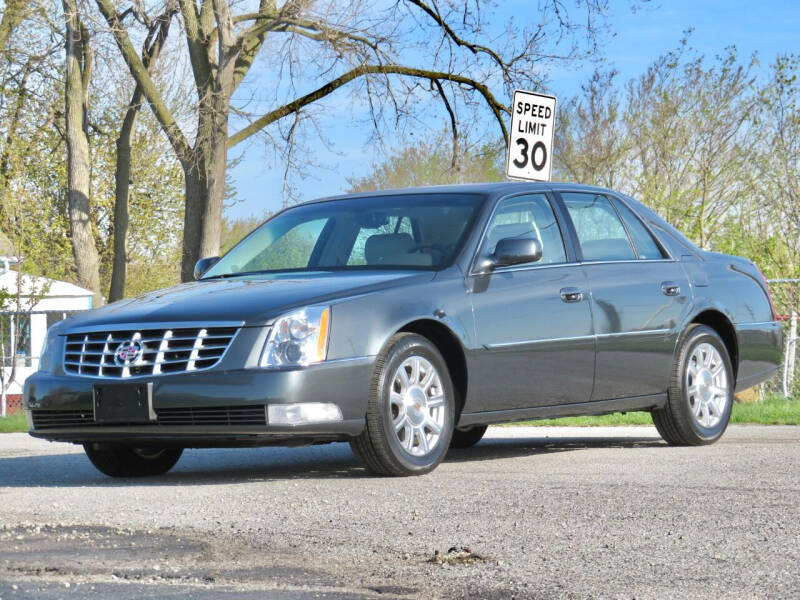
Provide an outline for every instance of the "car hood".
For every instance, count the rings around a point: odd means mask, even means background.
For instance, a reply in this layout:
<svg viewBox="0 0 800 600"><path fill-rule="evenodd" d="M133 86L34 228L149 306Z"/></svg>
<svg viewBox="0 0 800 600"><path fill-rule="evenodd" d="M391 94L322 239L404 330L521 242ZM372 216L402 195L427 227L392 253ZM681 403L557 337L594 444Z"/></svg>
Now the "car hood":
<svg viewBox="0 0 800 600"><path fill-rule="evenodd" d="M332 273L274 274L222 279L203 280L187 283L113 303L99 309L77 314L64 323L63 330L111 325L132 324L136 326L152 323L213 322L232 322L254 325L267 324L281 313L296 307L331 301L378 291L390 287L433 278L434 273L414 271L365 271L352 273Z"/></svg>

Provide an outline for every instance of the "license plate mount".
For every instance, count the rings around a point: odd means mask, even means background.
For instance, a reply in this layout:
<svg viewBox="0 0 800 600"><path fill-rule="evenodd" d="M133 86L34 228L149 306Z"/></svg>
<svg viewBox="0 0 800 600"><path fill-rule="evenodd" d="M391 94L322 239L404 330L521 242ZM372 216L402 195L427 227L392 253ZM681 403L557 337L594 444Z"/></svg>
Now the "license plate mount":
<svg viewBox="0 0 800 600"><path fill-rule="evenodd" d="M94 385L93 390L94 416L95 422L104 424L143 423L148 423L156 421L156 414L153 408L152 393L152 382L131 384L114 384Z"/></svg>

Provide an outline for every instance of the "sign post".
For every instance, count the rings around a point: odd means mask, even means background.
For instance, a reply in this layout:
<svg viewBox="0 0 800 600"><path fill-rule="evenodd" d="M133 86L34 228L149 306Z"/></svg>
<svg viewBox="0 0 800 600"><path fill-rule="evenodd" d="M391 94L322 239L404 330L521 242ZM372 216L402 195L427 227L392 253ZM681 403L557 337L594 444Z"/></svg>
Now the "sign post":
<svg viewBox="0 0 800 600"><path fill-rule="evenodd" d="M552 153L556 107L556 97L523 90L516 90L513 97L510 141L507 156L507 176L512 179L518 179L538 181L550 181L552 169Z"/></svg>

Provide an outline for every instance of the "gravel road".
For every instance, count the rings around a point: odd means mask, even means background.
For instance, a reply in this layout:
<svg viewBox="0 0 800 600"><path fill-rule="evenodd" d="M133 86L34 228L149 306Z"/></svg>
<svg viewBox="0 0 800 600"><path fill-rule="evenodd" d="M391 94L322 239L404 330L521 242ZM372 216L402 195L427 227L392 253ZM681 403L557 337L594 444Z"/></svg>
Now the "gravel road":
<svg viewBox="0 0 800 600"><path fill-rule="evenodd" d="M96 472L78 447L35 440L24 434L0 434L0 598L188 598L363 599L386 598L790 598L800 591L800 427L732 426L717 445L699 448L670 448L648 427L588 428L493 427L476 448L453 452L432 475L392 480L365 474L344 443L295 449L188 450L170 475L151 480L112 480Z"/></svg>

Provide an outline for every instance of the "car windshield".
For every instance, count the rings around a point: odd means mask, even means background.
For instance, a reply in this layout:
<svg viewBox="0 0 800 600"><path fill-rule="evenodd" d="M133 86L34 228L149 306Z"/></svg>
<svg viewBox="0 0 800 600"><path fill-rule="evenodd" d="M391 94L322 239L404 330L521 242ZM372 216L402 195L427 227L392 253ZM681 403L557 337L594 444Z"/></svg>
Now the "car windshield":
<svg viewBox="0 0 800 600"><path fill-rule="evenodd" d="M483 195L440 193L350 198L302 205L282 212L262 225L233 248L204 275L204 279L259 273L373 269L413 269L438 270L450 265L461 247L483 200Z"/></svg>

